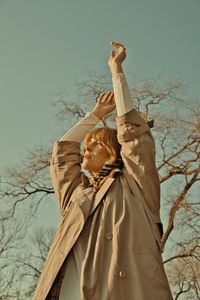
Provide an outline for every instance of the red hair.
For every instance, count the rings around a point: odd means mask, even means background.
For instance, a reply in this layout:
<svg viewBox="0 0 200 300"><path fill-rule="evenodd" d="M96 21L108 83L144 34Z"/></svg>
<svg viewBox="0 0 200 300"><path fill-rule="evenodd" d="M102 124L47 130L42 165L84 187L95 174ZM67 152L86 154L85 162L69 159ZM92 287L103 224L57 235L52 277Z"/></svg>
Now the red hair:
<svg viewBox="0 0 200 300"><path fill-rule="evenodd" d="M84 140L84 144L85 146L93 139L101 143L111 155L111 158L109 162L111 164L115 162L117 160L121 158L120 154L121 146L118 141L117 136L117 130L113 128L105 127L101 127L103 128L97 128L87 134Z"/></svg>

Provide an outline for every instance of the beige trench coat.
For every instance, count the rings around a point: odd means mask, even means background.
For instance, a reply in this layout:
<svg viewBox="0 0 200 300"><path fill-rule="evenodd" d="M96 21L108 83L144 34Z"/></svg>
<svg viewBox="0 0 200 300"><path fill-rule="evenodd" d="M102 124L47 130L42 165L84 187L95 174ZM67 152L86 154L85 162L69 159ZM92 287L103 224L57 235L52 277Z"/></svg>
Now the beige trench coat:
<svg viewBox="0 0 200 300"><path fill-rule="evenodd" d="M118 140L122 146L121 153L125 167L120 176L108 179L94 197L93 188L87 186L88 181L86 176L80 172L81 166L80 143L65 141L55 143L52 156L51 167L52 181L59 204L61 215L61 220L58 227L34 295L34 300L45 300L50 289L61 267L77 239L81 240L82 249L85 256L82 265L80 285L81 300L171 300L172 298L162 262L160 236L157 223L160 223L160 186L159 179L155 164L155 143L148 126L135 109L117 118Z"/></svg>

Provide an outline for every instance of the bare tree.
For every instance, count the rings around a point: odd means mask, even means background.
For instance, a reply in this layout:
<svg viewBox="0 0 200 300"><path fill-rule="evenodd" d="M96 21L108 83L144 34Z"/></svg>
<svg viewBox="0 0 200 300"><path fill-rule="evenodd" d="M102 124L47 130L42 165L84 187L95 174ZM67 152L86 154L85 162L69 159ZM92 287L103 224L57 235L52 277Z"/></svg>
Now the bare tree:
<svg viewBox="0 0 200 300"><path fill-rule="evenodd" d="M32 294L35 288L48 252L50 244L54 234L55 230L54 228L49 228L37 227L28 237L24 239L18 236L19 239L14 238L14 243L12 251L7 251L10 249L7 249L5 258L1 257L1 261L0 292L1 292L0 299L4 299L8 300L14 299L18 299L23 300L32 299ZM16 246L16 241L21 244ZM9 271L9 275L7 274Z"/></svg>
<svg viewBox="0 0 200 300"><path fill-rule="evenodd" d="M0 224L0 270L1 268L0 277L0 299L13 299L13 287L15 280L15 273L12 265L12 261L15 257L17 251L21 251L22 242L25 236L26 230L24 220L21 222L13 218L11 219L1 219Z"/></svg>
<svg viewBox="0 0 200 300"><path fill-rule="evenodd" d="M142 84L134 84L131 90L136 108L144 113L147 120L155 119L153 133L156 139L157 151L157 167L159 172L162 191L162 218L164 222L164 232L162 240L165 251L163 256L170 283L175 299L199 299L199 254L200 250L199 231L200 227L199 216L199 208L200 152L200 120L199 116L200 107L196 104L182 99L181 94L183 87L179 82L171 82L165 83L146 79ZM7 170L1 181L0 200L6 202L2 211L2 220L20 217L20 208L26 211L28 216L37 214L41 203L49 198L54 193L50 181L48 169L49 165L50 149L39 148L29 153L27 157L18 167ZM83 116L94 104L100 93L111 88L111 83L104 77L93 73L81 83L76 83L76 87L79 94L70 101L62 92L55 103L59 119L66 120L69 114L75 120ZM39 238L35 244L37 248L26 257L22 252L15 258L14 269L21 277L31 278L28 293L32 291L46 256L50 239L43 245L43 239ZM114 113L102 122L103 127L109 125L114 126Z"/></svg>
<svg viewBox="0 0 200 300"><path fill-rule="evenodd" d="M38 227L31 235L24 246L27 251L19 252L18 253L13 261L13 267L14 271L18 274L18 279L21 284L19 284L20 288L21 295L27 299L31 298L33 291L34 291L41 272L42 267L46 259L49 249L50 244L52 240L55 230L54 228L49 228Z"/></svg>

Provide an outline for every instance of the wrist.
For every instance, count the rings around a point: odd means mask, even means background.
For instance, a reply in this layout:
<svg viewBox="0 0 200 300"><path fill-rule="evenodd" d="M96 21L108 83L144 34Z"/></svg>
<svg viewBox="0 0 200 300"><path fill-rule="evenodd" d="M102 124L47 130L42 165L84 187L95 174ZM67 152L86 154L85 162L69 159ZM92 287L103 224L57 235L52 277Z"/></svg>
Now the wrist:
<svg viewBox="0 0 200 300"><path fill-rule="evenodd" d="M121 64L119 63L115 63L117 62L113 63L109 65L110 69L112 75L117 75L115 74L123 73L123 69Z"/></svg>
<svg viewBox="0 0 200 300"><path fill-rule="evenodd" d="M98 110L94 109L94 111L93 109L91 113L96 116L100 121L104 116L105 115L101 114L103 113Z"/></svg>

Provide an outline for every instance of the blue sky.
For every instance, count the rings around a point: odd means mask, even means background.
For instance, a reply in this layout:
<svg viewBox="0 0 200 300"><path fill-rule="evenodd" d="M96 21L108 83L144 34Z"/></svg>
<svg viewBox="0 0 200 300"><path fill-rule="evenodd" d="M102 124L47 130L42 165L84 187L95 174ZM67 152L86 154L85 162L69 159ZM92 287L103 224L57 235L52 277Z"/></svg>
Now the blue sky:
<svg viewBox="0 0 200 300"><path fill-rule="evenodd" d="M27 155L25 150L35 148L39 143L48 144L53 137L59 136L61 128L55 117L51 101L56 99L54 95L61 89L69 88L77 81L84 77L85 72L92 70L108 75L107 59L110 49L110 40L116 40L124 43L127 49L127 60L124 66L127 76L133 74L140 78L162 76L171 79L179 79L183 81L191 97L199 97L200 93L199 79L200 75L200 40L199 36L200 26L200 0L123 0L104 0L98 1L82 0L28 0L6 0L0 2L0 125L1 149L0 166L12 165Z"/></svg>
<svg viewBox="0 0 200 300"><path fill-rule="evenodd" d="M163 77L170 80L179 79L185 84L188 100L193 102L200 98L200 61L199 57L200 49L200 0L103 0L99 1L87 0L0 0L0 128L1 146L0 167L19 165L20 160L26 159L27 151L34 149L41 144L50 147L53 140L63 135L63 128L69 128L71 122L68 118L63 124L58 122L55 116L55 111L51 103L56 100L56 94L65 89L70 91L77 81L82 80L88 71L93 71L110 76L107 61L110 51L110 41L115 40L125 44L127 51L127 58L124 65L124 69L129 80L133 74L136 79ZM37 219L45 224L50 222L56 224L58 216L57 206L54 200L42 204Z"/></svg>

